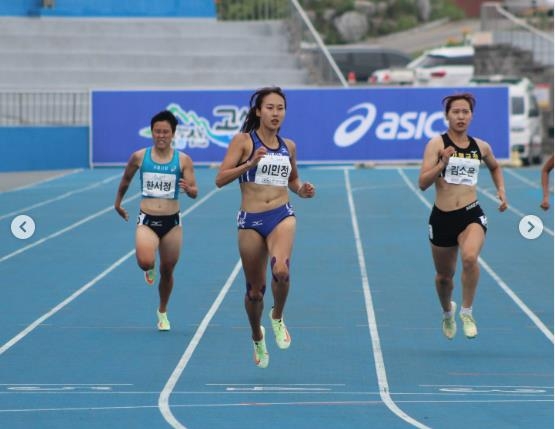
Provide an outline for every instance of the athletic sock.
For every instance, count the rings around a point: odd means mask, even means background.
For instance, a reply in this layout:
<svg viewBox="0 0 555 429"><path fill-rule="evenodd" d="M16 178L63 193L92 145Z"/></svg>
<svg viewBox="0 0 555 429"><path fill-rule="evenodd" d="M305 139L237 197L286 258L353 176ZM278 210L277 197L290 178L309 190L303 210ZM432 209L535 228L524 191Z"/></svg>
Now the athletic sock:
<svg viewBox="0 0 555 429"><path fill-rule="evenodd" d="M460 314L465 314L472 315L472 307L469 308L461 307Z"/></svg>

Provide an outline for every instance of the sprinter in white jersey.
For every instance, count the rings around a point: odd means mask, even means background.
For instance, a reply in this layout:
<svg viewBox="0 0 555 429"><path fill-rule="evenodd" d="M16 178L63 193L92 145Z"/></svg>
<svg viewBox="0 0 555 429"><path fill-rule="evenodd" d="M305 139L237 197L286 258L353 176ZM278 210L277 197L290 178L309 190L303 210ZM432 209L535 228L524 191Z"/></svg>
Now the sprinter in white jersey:
<svg viewBox="0 0 555 429"><path fill-rule="evenodd" d="M477 200L477 186L480 164L482 160L489 170L500 201L499 209L502 213L508 207L506 199L502 169L496 160L489 144L477 138L470 137L467 133L472 118L475 105L475 99L472 94L464 93L445 97L443 101L448 127L447 133L433 138L429 141L425 149L419 177L419 186L422 191L435 184L436 193L435 202L429 221L429 237L436 272L435 281L436 290L443 312L442 330L445 336L450 340L455 336L457 327L455 319L456 303L451 300L454 286L453 279L457 263L457 255L460 248L462 267L462 305L459 315L462 321L464 334L468 338L476 338L478 331L472 313L472 309L479 277L478 257L484 243L487 226L487 220Z"/></svg>
<svg viewBox="0 0 555 429"><path fill-rule="evenodd" d="M245 307L252 332L255 365L265 369L269 363L269 355L266 348L264 328L261 324L268 261L270 261L272 277L271 283L274 305L269 314L277 345L281 349L287 349L291 343L291 337L284 322L283 312L290 285L290 264L296 224L293 208L289 202L289 189L303 199L315 196L315 187L310 183L300 181L296 164L296 147L293 141L281 138L278 133L285 116L286 98L279 87L261 88L251 96L250 109L241 130L231 141L216 178L216 186L221 187L239 179L241 194L241 206L237 216L239 250L246 282Z"/></svg>
<svg viewBox="0 0 555 429"><path fill-rule="evenodd" d="M173 148L172 143L177 126L177 119L170 111L161 111L151 119L151 129L153 140L153 146L133 152L124 171L117 193L114 206L119 215L127 221L129 217L128 212L120 205L135 174L139 169L142 197L136 231L136 256L138 265L145 273L145 279L148 285L154 284L156 275L155 266L157 250L159 254L159 306L157 310L158 321L157 326L160 331L170 331L170 323L167 316L167 308L174 282L173 271L178 261L182 242L182 230L179 203L179 191L183 191L191 198L196 198L198 193L192 160L189 156Z"/></svg>

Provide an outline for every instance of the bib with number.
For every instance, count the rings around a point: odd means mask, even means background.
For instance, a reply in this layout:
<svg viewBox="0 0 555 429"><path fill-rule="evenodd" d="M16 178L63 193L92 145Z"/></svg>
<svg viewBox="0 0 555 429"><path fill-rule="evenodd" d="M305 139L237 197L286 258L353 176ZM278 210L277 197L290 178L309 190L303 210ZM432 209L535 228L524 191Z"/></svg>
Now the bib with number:
<svg viewBox="0 0 555 429"><path fill-rule="evenodd" d="M477 184L478 180L480 161L476 159L459 158L455 156L450 158L445 170L444 178L447 183L454 184L459 184L471 186L475 186Z"/></svg>
<svg viewBox="0 0 555 429"><path fill-rule="evenodd" d="M451 146L455 148L454 154L450 157L447 165L441 174L447 183L460 185L477 186L480 164L482 159L480 149L475 139L468 135L469 144L467 148L462 148L456 145L446 133L441 136L444 144L444 148Z"/></svg>
<svg viewBox="0 0 555 429"><path fill-rule="evenodd" d="M181 175L179 160L179 154L177 150L174 151L171 161L163 164L155 162L152 158L151 154L152 148L150 147L146 150L140 170L141 188L142 196L145 198L178 199L179 194L178 181Z"/></svg>
<svg viewBox="0 0 555 429"><path fill-rule="evenodd" d="M143 172L142 193L143 197L169 199L173 199L176 191L176 175L174 174L157 173L149 172Z"/></svg>
<svg viewBox="0 0 555 429"><path fill-rule="evenodd" d="M276 136L279 143L278 148L271 148L265 145L255 131L251 131L250 135L253 145L251 155L255 153L258 148L262 147L266 148L267 152L265 156L255 165L241 175L238 179L240 183L250 182L258 184L284 187L288 186L289 178L291 171L291 166L289 149L285 142L280 136Z"/></svg>
<svg viewBox="0 0 555 429"><path fill-rule="evenodd" d="M291 168L289 157L276 154L266 154L258 163L254 182L258 184L277 186L287 186Z"/></svg>

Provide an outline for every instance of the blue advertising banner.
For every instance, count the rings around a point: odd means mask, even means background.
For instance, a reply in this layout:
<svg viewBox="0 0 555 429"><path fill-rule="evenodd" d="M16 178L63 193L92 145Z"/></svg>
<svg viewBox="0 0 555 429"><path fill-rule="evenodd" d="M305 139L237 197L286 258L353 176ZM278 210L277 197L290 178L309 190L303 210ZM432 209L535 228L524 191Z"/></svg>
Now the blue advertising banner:
<svg viewBox="0 0 555 429"><path fill-rule="evenodd" d="M460 88L366 88L313 88L284 90L287 97L286 119L279 134L296 142L298 163L322 163L419 161L422 157L424 147L431 137L446 131L442 100L445 96L460 92ZM191 156L195 163L206 164L221 162L231 138L239 131L248 110L248 103L253 90L124 91L99 91L91 92L91 165L124 165L133 151L151 145L150 118L163 109L171 110L180 120L173 145ZM498 159L509 159L509 99L507 87L469 87L461 90L473 93L477 102L469 134L487 141Z"/></svg>

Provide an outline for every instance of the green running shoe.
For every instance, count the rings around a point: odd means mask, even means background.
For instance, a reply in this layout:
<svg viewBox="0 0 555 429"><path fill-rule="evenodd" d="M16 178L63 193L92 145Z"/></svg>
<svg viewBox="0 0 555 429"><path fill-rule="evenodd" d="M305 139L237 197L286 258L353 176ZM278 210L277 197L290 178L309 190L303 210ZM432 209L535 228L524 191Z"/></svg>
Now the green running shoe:
<svg viewBox="0 0 555 429"><path fill-rule="evenodd" d="M476 337L478 333L475 321L472 316L471 314L465 313L466 314L461 313L460 316L461 319L463 324L463 330L465 335L468 339L472 339Z"/></svg>
<svg viewBox="0 0 555 429"><path fill-rule="evenodd" d="M254 351L254 361L256 365L260 368L267 368L269 361L269 355L267 351L265 340L265 328L261 325L261 329L263 337L260 341L253 341Z"/></svg>
<svg viewBox="0 0 555 429"><path fill-rule="evenodd" d="M158 309L157 312L158 322L157 326L159 331L169 331L171 328L170 323L167 317L167 313L161 313Z"/></svg>
<svg viewBox="0 0 555 429"><path fill-rule="evenodd" d="M273 307L270 311L269 316L274 333L277 346L281 349L287 349L291 344L291 338L283 319L283 318L276 320L272 318L273 311Z"/></svg>
<svg viewBox="0 0 555 429"><path fill-rule="evenodd" d="M457 304L453 301L451 301L451 317L444 318L442 322L442 327L443 333L449 340L453 339L457 331L457 327L455 317L455 313L457 308Z"/></svg>

